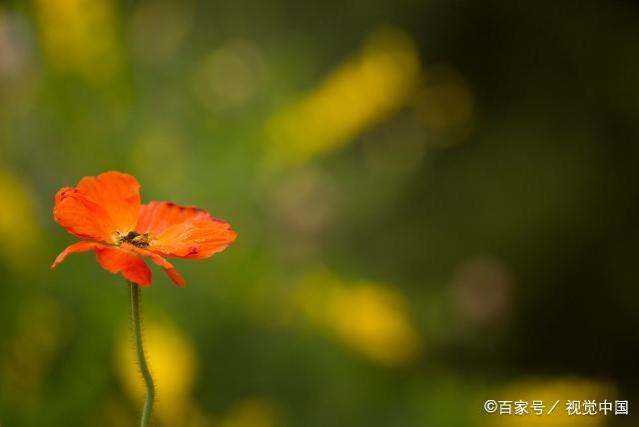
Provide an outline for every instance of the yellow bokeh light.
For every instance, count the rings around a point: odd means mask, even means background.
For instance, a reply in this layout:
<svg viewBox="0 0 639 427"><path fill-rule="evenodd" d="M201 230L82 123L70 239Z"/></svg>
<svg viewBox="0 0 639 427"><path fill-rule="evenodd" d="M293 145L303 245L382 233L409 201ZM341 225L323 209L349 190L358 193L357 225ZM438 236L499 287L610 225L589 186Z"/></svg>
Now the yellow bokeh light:
<svg viewBox="0 0 639 427"><path fill-rule="evenodd" d="M11 244L0 247L0 255L8 261L11 266L19 270L28 270L33 262L33 258L40 250L40 239L35 214L35 210L31 194L22 182L7 172L0 170L0 194L11 203L5 203L0 211L0 239Z"/></svg>
<svg viewBox="0 0 639 427"><path fill-rule="evenodd" d="M117 40L116 31L115 5L113 0L37 0L35 2L44 54L49 65L58 72L81 75L91 81L102 81L107 80L114 76L121 66L121 55Z"/></svg>
<svg viewBox="0 0 639 427"><path fill-rule="evenodd" d="M300 306L311 322L335 335L342 342L365 355L373 361L386 366L397 366L405 364L416 357L421 346L419 334L409 315L406 300L390 286L363 281L346 282L327 274L309 276L301 286L297 295Z"/></svg>
<svg viewBox="0 0 639 427"><path fill-rule="evenodd" d="M178 131L169 126L148 127L141 131L130 151L129 157L133 173L146 183L148 189L163 197L168 197L182 186L186 168L186 156L188 148L185 137ZM157 165L165 163L166 159L170 159L171 167L164 168L161 174L157 173L158 169Z"/></svg>
<svg viewBox="0 0 639 427"><path fill-rule="evenodd" d="M157 402L155 412L159 421L164 425L170 426L181 425L179 421L186 416L191 407L191 393L198 369L198 362L195 349L189 338L173 324L167 321L149 322L144 326L144 345L151 372L156 386ZM144 387L137 366L128 329L118 337L116 360L118 373L125 390L138 404L142 402L145 395Z"/></svg>
<svg viewBox="0 0 639 427"><path fill-rule="evenodd" d="M131 17L128 35L130 41L131 49L138 58L146 63L156 65L166 63L176 55L184 44L193 23L193 2L189 0L183 0L178 2L169 0L145 0L137 3Z"/></svg>
<svg viewBox="0 0 639 427"><path fill-rule="evenodd" d="M385 119L405 104L418 82L421 68L419 57L414 41L406 34L397 30L383 30L374 34L359 54L348 60L325 79L317 88L270 119L267 125L267 132L271 144L277 153L295 160L304 160L347 144L366 129Z"/></svg>
<svg viewBox="0 0 639 427"><path fill-rule="evenodd" d="M196 100L206 108L212 111L224 111L245 106L256 96L262 82L262 75L264 67L264 61L260 52L255 45L245 40L233 40L211 51L204 59L197 69L192 78L192 92Z"/></svg>

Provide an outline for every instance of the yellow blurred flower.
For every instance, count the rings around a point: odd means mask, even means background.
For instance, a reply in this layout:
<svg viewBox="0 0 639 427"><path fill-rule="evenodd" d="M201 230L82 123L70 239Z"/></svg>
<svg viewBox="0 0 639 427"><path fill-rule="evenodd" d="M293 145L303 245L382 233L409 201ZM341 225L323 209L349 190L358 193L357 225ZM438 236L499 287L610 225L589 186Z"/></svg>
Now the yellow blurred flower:
<svg viewBox="0 0 639 427"><path fill-rule="evenodd" d="M157 389L157 399L156 414L159 421L165 426L179 426L184 425L182 420L190 416L189 412L193 407L191 400L191 393L198 369L198 362L195 349L189 338L173 324L167 321L147 322L144 328L144 344L150 367ZM121 381L127 393L138 402L143 402L145 394L143 385L134 356L134 351L129 336L128 331L124 330L118 338L116 358L117 370Z"/></svg>
<svg viewBox="0 0 639 427"><path fill-rule="evenodd" d="M410 36L398 30L384 30L374 33L361 52L348 60L326 78L316 89L271 118L267 124L267 132L271 143L276 152L294 160L305 160L322 153L336 149L350 142L365 130L385 119L405 104L418 82L421 68L418 52L414 42Z"/></svg>
<svg viewBox="0 0 639 427"><path fill-rule="evenodd" d="M16 269L28 269L32 264L33 258L40 249L39 233L35 217L35 211L31 195L26 186L15 177L4 171L0 170L0 194L11 203L5 203L0 211L0 240L12 243L8 245L3 245L0 249L0 256L8 260L9 264Z"/></svg>
<svg viewBox="0 0 639 427"><path fill-rule="evenodd" d="M107 80L114 76L121 66L121 55L116 34L115 3L111 0L36 0L35 4L43 49L47 62L58 72L81 75L91 81L100 81Z"/></svg>
<svg viewBox="0 0 639 427"><path fill-rule="evenodd" d="M496 393L495 400L520 400L531 403L535 400L544 402L545 407L544 412L549 411L555 402L560 401L557 406L550 415L537 415L533 413L521 416L492 414L483 416L485 422L482 426L489 427L595 427L603 426L606 420L605 416L600 414L595 416L569 415L566 409L566 400L577 400L581 401L590 400L601 401L614 399L616 394L615 390L610 384L583 379L562 378L549 380L528 380L515 383L505 387Z"/></svg>
<svg viewBox="0 0 639 427"><path fill-rule="evenodd" d="M409 315L406 302L403 297L389 286L363 281L344 282L337 278L326 274L309 276L300 288L297 297L298 302L310 321L335 335L342 342L365 355L375 362L388 366L396 366L404 364L415 358L421 346L419 334Z"/></svg>

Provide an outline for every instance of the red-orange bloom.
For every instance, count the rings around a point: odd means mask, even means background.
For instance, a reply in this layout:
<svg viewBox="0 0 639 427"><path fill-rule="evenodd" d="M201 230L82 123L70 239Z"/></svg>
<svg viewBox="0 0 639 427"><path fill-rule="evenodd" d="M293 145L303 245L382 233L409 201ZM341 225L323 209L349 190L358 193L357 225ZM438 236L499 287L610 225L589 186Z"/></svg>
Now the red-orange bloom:
<svg viewBox="0 0 639 427"><path fill-rule="evenodd" d="M140 185L134 177L123 173L112 171L93 177L84 177L75 188L64 187L56 194L53 214L56 221L70 233L80 238L89 239L73 244L60 253L51 267L52 270L70 254L77 252L95 251L97 260L102 267L112 273L119 273L132 282L144 287L151 284L151 271L141 257L146 257L164 269L176 285L185 286L185 280L164 257L195 259L203 259L222 251L235 240L236 234L227 222L213 217L207 212L199 208L180 206L170 202L152 202L141 205L139 191Z"/></svg>

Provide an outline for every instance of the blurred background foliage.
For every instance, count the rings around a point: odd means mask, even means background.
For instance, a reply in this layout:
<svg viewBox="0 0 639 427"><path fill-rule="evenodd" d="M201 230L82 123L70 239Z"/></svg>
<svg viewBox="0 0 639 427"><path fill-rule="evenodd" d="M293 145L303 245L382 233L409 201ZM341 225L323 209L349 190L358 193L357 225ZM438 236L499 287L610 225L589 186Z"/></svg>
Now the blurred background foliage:
<svg viewBox="0 0 639 427"><path fill-rule="evenodd" d="M51 210L56 189L113 168L134 174L142 183L142 198L198 205L230 221L240 238L224 253L204 262L176 261L190 287L177 289L156 269L154 285L145 292L146 340L159 391L156 425L177 427L376 426L632 426L632 417L501 418L482 414L482 401L488 398L627 399L636 411L639 370L637 259L639 204L639 10L633 1L538 2L405 0L297 2L285 0L237 1L16 0L0 2L0 418L1 426L123 426L136 424L141 396L127 332L127 292L123 280L100 269L90 255L75 256L53 273L48 269L55 255L74 240L52 221Z"/></svg>

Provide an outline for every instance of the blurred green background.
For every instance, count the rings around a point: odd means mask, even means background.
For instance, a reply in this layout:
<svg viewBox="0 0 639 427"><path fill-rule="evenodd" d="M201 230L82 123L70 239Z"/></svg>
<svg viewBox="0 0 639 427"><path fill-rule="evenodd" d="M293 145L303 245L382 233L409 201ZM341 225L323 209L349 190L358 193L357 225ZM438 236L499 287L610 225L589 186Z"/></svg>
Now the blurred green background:
<svg viewBox="0 0 639 427"><path fill-rule="evenodd" d="M157 1L75 0L0 1L0 426L136 426L141 400L127 327L128 294L122 278L101 270L91 254L74 255L52 273L48 268L59 251L76 240L52 220L53 195L59 188L111 169L132 173L141 183L143 201L166 200L202 207L231 223L240 237L228 250L207 261L175 261L190 286L178 289L155 267L153 286L144 292L146 340L159 395L156 426L188 427L632 426L634 417L500 417L483 413L484 399L629 399L631 414L639 396L637 251L639 239L639 10L633 1L539 2L404 0L298 2L286 0Z"/></svg>

